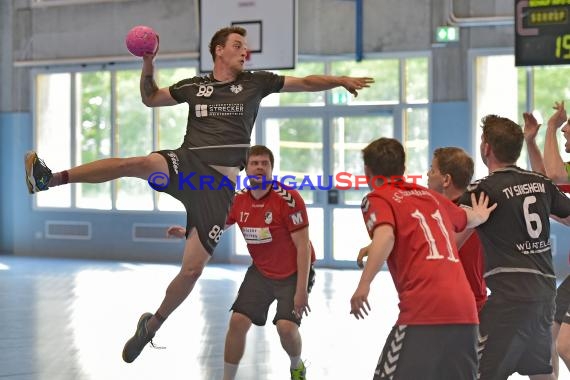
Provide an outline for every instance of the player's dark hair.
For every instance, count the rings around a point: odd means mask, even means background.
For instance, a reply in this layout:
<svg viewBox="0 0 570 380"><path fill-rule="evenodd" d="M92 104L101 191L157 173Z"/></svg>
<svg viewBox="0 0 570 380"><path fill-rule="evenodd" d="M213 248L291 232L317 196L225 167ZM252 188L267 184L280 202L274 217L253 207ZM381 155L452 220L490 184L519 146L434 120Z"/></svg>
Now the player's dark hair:
<svg viewBox="0 0 570 380"><path fill-rule="evenodd" d="M405 152L401 143L397 140L390 138L379 138L371 143L362 150L364 164L369 168L374 176L378 175L387 177L396 176L403 176L405 169Z"/></svg>
<svg viewBox="0 0 570 380"><path fill-rule="evenodd" d="M448 174L451 176L451 181L456 188L464 190L470 184L474 171L474 163L472 159L463 149L456 147L445 147L434 149L433 158L437 160L437 165L441 174L445 175Z"/></svg>
<svg viewBox="0 0 570 380"><path fill-rule="evenodd" d="M209 50L211 54L213 60L215 63L216 51L216 46L225 46L229 35L235 33L240 35L244 37L246 36L246 29L238 26L232 26L230 27L225 27L217 31L213 36L210 42L209 46Z"/></svg>
<svg viewBox="0 0 570 380"><path fill-rule="evenodd" d="M483 141L489 144L497 160L504 164L515 164L520 155L524 140L524 135L521 126L507 118L494 115L488 115L482 118Z"/></svg>
<svg viewBox="0 0 570 380"><path fill-rule="evenodd" d="M274 156L271 150L265 146L263 145L254 145L249 148L247 154L247 158L246 162L249 162L249 157L251 156L268 155L270 160L271 166L273 169L274 165Z"/></svg>

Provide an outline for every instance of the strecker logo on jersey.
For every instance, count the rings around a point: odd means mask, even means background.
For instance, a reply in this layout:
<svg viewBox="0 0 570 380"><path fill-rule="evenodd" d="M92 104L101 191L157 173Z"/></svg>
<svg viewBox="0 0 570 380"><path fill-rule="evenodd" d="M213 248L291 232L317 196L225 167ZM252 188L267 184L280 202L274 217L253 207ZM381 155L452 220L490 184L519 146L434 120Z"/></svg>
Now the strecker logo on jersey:
<svg viewBox="0 0 570 380"><path fill-rule="evenodd" d="M215 116L242 116L244 111L244 105L241 103L225 103L221 104L195 104L195 113L198 118L202 117Z"/></svg>
<svg viewBox="0 0 570 380"><path fill-rule="evenodd" d="M208 116L207 105L201 104L196 104L195 107L196 117L206 117Z"/></svg>

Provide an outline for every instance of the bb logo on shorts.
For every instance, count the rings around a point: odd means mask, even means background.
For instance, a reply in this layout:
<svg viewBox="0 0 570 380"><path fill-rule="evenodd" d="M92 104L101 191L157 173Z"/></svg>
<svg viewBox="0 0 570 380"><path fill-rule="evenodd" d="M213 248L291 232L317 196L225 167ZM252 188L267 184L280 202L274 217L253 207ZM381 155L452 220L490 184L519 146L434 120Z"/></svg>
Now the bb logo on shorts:
<svg viewBox="0 0 570 380"><path fill-rule="evenodd" d="M220 226L216 225L214 225L211 229L208 234L208 237L214 241L216 243L218 243L224 231L223 230Z"/></svg>

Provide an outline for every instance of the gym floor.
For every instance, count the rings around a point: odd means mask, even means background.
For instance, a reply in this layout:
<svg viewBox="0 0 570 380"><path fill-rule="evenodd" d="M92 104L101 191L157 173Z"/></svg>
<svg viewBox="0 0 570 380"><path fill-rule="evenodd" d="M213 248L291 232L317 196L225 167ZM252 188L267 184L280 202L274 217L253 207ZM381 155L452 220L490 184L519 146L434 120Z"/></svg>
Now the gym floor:
<svg viewBox="0 0 570 380"><path fill-rule="evenodd" d="M167 379L220 380L222 375L224 340L230 314L229 310L247 267L231 265L208 265L192 294L170 317L153 340L166 349L153 349L148 345L134 364L125 364L120 357L125 342L133 333L140 314L155 311L162 299L166 287L178 270L176 265L168 265L0 256L0 380L124 380ZM360 270L317 269L316 281L310 300L312 311L303 321L301 329L304 344L303 357L307 362L309 379L371 379L385 339L397 315L397 296L388 272L381 272L376 278L370 297L372 310L367 319L358 321L349 314L349 301L359 279ZM271 322L274 311L272 307L266 327L253 326L248 335L246 351L238 372L238 379L256 380L267 379L276 380L289 379L289 361L281 346L275 329ZM560 380L570 380L570 375L562 363ZM522 379L526 377L514 375L508 379Z"/></svg>

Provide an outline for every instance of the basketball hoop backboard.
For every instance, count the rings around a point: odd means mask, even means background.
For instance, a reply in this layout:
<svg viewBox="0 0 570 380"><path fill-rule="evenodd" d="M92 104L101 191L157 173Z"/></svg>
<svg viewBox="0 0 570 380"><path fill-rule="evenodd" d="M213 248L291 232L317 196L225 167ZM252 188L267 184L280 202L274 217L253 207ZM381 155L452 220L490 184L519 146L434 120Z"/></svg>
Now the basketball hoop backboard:
<svg viewBox="0 0 570 380"><path fill-rule="evenodd" d="M248 59L245 65L246 70L292 69L296 66L297 54L297 0L200 0L200 72L210 72L214 68L209 48L210 39L218 29L228 26L240 26L247 30L246 38L249 50Z"/></svg>

